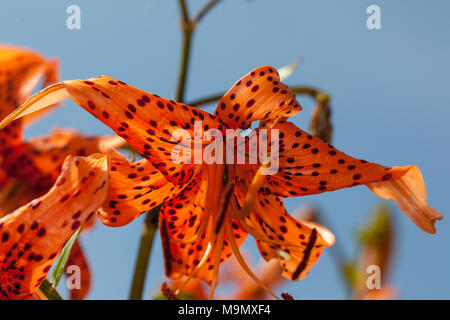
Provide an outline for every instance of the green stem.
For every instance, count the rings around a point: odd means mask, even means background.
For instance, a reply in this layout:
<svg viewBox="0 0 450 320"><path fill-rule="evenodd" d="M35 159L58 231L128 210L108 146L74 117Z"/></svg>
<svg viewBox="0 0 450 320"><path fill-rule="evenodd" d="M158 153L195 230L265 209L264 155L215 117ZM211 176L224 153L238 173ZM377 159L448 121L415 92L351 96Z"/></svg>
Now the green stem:
<svg viewBox="0 0 450 320"><path fill-rule="evenodd" d="M184 102L184 97L187 77L190 60L192 37L195 29L197 25L200 21L220 0L212 0L207 3L191 21L185 0L178 0L180 8L182 19L181 23L181 27L183 31L183 46L182 48L180 66L176 94L176 100L179 102Z"/></svg>
<svg viewBox="0 0 450 320"><path fill-rule="evenodd" d="M296 86L291 87L291 88L295 95L307 95L319 102L325 102L329 100L329 95L324 92L318 89L312 87ZM189 103L189 105L198 107L214 102L218 101L222 98L225 93L221 93L202 98Z"/></svg>
<svg viewBox="0 0 450 320"><path fill-rule="evenodd" d="M175 99L179 102L183 102L187 76L189 64L190 56L191 43L192 39L193 26L190 20L188 10L186 5L185 0L178 0L179 4L182 18L181 25L183 32L183 41L181 55L180 67L178 77L176 95Z"/></svg>
<svg viewBox="0 0 450 320"><path fill-rule="evenodd" d="M302 95L308 95L314 99L318 102L322 102L322 103L326 102L330 99L329 98L328 94L324 92L319 89L311 87L296 86L292 87L291 86L292 91L297 95L297 94Z"/></svg>
<svg viewBox="0 0 450 320"><path fill-rule="evenodd" d="M184 24L183 39L183 47L182 51L180 68L178 82L176 95L176 99L179 103L184 101L184 97L186 82L188 71L190 56L192 36L192 31L187 24Z"/></svg>
<svg viewBox="0 0 450 320"><path fill-rule="evenodd" d="M143 224L141 238L139 247L138 254L136 261L132 285L129 296L130 300L141 300L147 271L154 238L158 227L158 223L159 213L161 205L154 208L147 213Z"/></svg>
<svg viewBox="0 0 450 320"><path fill-rule="evenodd" d="M213 95L203 98L187 103L191 106L198 107L202 106L215 102L219 101L223 96L223 94L216 94L218 95Z"/></svg>
<svg viewBox="0 0 450 320"><path fill-rule="evenodd" d="M192 21L194 25L195 26L210 10L221 0L211 0L201 9Z"/></svg>
<svg viewBox="0 0 450 320"><path fill-rule="evenodd" d="M185 0L178 0L180 8L182 15L183 21L184 23L188 23L190 21L189 16L186 5Z"/></svg>

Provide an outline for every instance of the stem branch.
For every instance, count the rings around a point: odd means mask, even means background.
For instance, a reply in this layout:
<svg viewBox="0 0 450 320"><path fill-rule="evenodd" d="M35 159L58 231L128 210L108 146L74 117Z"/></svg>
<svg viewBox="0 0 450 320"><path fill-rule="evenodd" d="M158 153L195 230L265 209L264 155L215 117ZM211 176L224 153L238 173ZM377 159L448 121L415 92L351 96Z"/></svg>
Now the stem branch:
<svg viewBox="0 0 450 320"><path fill-rule="evenodd" d="M216 4L220 2L220 0L211 0L201 9L192 21L195 27L195 25L197 25L200 20L213 8Z"/></svg>
<svg viewBox="0 0 450 320"><path fill-rule="evenodd" d="M185 0L178 0L180 8L182 20L181 23L181 28L183 32L183 40L178 79L176 93L176 97L175 97L178 102L184 102L184 96L188 71L190 60L192 37L196 26L199 22L220 0L212 0L207 3L191 21Z"/></svg>
<svg viewBox="0 0 450 320"><path fill-rule="evenodd" d="M294 94L303 95L308 95L314 99L318 102L325 102L329 100L329 95L324 92L318 89L312 87L296 86L291 87ZM190 106L194 106L198 107L214 102L219 101L223 97L224 93L220 93L202 98L189 103Z"/></svg>

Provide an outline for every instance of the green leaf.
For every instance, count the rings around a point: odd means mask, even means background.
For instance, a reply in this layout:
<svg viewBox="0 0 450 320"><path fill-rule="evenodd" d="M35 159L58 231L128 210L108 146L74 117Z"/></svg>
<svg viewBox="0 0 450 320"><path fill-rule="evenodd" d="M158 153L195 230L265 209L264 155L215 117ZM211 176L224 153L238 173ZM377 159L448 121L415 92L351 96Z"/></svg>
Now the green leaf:
<svg viewBox="0 0 450 320"><path fill-rule="evenodd" d="M345 276L345 278L347 282L350 287L354 287L356 284L357 275L356 266L355 262L351 261L347 261L349 262L346 262L341 265L342 271Z"/></svg>
<svg viewBox="0 0 450 320"><path fill-rule="evenodd" d="M63 249L62 250L54 266L54 267L49 283L55 288L56 288L63 273L64 273L65 269L71 250L81 231L83 227L82 225L71 237L67 242Z"/></svg>
<svg viewBox="0 0 450 320"><path fill-rule="evenodd" d="M45 279L41 285L40 284L40 289L45 296L50 300L63 300L62 298L56 289L51 285L49 281Z"/></svg>
<svg viewBox="0 0 450 320"><path fill-rule="evenodd" d="M361 227L358 233L358 239L360 244L371 245L377 244L382 238L389 234L392 223L391 218L392 208L386 205L380 205L373 212L365 226Z"/></svg>

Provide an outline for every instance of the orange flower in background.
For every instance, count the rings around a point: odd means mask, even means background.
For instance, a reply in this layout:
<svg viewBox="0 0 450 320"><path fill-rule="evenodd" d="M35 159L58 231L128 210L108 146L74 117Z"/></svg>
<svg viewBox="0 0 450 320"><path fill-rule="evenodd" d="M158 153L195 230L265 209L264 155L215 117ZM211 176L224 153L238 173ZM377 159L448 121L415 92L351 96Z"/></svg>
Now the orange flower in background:
<svg viewBox="0 0 450 320"><path fill-rule="evenodd" d="M426 232L435 233L434 223L443 216L426 204L426 193L422 177L417 167L387 167L350 157L330 145L287 122L286 118L299 112L301 108L291 90L281 83L277 71L271 67L260 67L240 79L222 98L214 115L195 108L148 93L106 76L83 80L64 81L47 88L31 98L2 123L3 127L15 119L38 111L69 97L120 135L146 159L130 165L117 155L111 165L111 190L101 216L101 221L110 226L122 226L150 209L164 203L160 215L160 222L166 274L173 279L183 276L202 278L211 284L210 299L217 282L220 263L233 254L246 272L271 294L275 296L250 270L238 251L248 232L253 236L264 259L279 259L285 276L293 281L303 278L322 253L323 249L333 243L334 237L328 230L314 223L297 221L286 212L281 197L303 196L365 184L380 197L396 200L402 211ZM201 130L215 129L222 137L228 129L248 129L253 122L260 121L260 128L253 131L259 136L262 128L269 128L270 135L278 133L279 143L269 147L272 152L278 147L280 169L267 177L261 173L267 166L266 162L254 164L186 163L177 164L172 161L172 153L182 140L173 138L175 130L182 129L189 133L194 143L201 144L202 150L217 145L215 141L203 141L194 131L196 121L201 121ZM237 148L234 142L227 142L227 148Z"/></svg>
<svg viewBox="0 0 450 320"><path fill-rule="evenodd" d="M82 136L77 131L66 129L56 129L49 135L24 141L22 137L22 129L25 124L30 124L37 114L33 115L13 122L4 130L0 131L0 217L4 216L32 200L46 193L55 182L60 172L65 158L69 155L84 156L98 152L104 147L119 147L123 142L122 138L115 136ZM0 46L0 119L2 119L28 98L39 79L44 78L44 85L57 81L57 60L48 60L38 54L27 49L8 46ZM88 282L90 275L88 269L84 269L82 273L84 283ZM85 260L83 252L79 251L77 255ZM78 298L82 297L73 290L71 292ZM92 223L88 223L83 230L87 230ZM80 248L79 243L76 248Z"/></svg>
<svg viewBox="0 0 450 320"><path fill-rule="evenodd" d="M74 130L62 129L55 129L50 136L45 136L31 139L13 148L8 148L4 154L2 167L5 173L4 186L0 188L0 217L5 216L16 209L48 191L57 178L64 160L69 155L77 155L84 156L99 152L104 148L109 147L120 146L124 140L117 136L82 136ZM75 264L81 268L82 284L81 289L74 289L70 290L71 299L82 299L88 294L91 276L85 256L77 240L70 257L68 265ZM88 231L93 225L96 220L92 219L84 226L82 234Z"/></svg>
<svg viewBox="0 0 450 320"><path fill-rule="evenodd" d="M43 196L33 200L0 220L0 297L4 299L23 299L32 297L46 276L57 256L73 233L94 215L98 208L106 198L108 190L108 161L106 155L96 154L89 157L68 157L64 163L62 171L54 186Z"/></svg>
<svg viewBox="0 0 450 320"><path fill-rule="evenodd" d="M389 207L381 206L372 214L370 221L360 230L360 243L359 258L355 267L354 299L375 300L382 300L395 299L399 292L394 286L386 285L393 258L395 226ZM369 289L367 282L369 275L366 269L371 266L378 266L380 273L380 288Z"/></svg>
<svg viewBox="0 0 450 320"><path fill-rule="evenodd" d="M70 289L70 300L83 300L87 295L91 287L91 274L87 259L79 241L76 241L71 249L69 257L66 266L70 266L74 265L80 267L80 273L81 277L80 282L80 288L74 288ZM85 222L83 229L91 224L96 220L91 219Z"/></svg>
<svg viewBox="0 0 450 320"><path fill-rule="evenodd" d="M83 156L100 151L100 146L117 147L124 141L120 138L107 136L95 137L82 136L74 130L62 129L57 129L50 136L36 138L25 142L22 138L22 129L25 124L29 124L36 114L13 122L0 132L0 188L5 185L12 179L25 180L34 193L33 198L47 192L59 174L63 161L67 155L78 155ZM43 85L47 85L58 80L56 60L48 60L36 53L27 49L2 45L0 49L0 119L3 119L12 112L30 96L39 79L43 77Z"/></svg>
<svg viewBox="0 0 450 320"><path fill-rule="evenodd" d="M264 300L270 298L267 292L258 284L248 277L235 258L233 257L225 261L221 271L220 279L220 284L232 285L232 293L225 295L220 295L216 298L227 300ZM266 287L272 290L281 285L287 279L282 276L282 269L278 261L274 260L267 262L262 259L254 266L256 270L255 274ZM200 279L196 278L189 281L179 293L179 298L189 300L204 300L208 298L208 290L205 283ZM184 276L179 279L169 281L170 287L179 287L183 285L189 277ZM247 255L242 255L248 260Z"/></svg>
<svg viewBox="0 0 450 320"><path fill-rule="evenodd" d="M248 277L244 278L244 275L241 269L235 268L236 273L240 272L242 274L235 278L233 277L237 292L232 295L225 297L226 299L235 300L264 300L269 298L267 292L254 282L250 281ZM279 263L275 260L265 261L263 260L258 262L257 267L257 274L262 283L269 288L274 289L282 284L287 279L282 276L283 271Z"/></svg>

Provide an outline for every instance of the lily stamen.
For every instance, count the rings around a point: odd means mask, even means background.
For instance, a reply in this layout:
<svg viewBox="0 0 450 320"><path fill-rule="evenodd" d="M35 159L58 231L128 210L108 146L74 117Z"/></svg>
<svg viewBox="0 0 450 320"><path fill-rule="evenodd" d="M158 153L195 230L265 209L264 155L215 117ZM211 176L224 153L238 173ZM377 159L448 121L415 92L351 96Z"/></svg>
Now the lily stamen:
<svg viewBox="0 0 450 320"><path fill-rule="evenodd" d="M258 278L250 269L246 263L240 252L240 251L234 239L233 232L232 234L230 219L227 219L226 225L225 227L230 244L230 245L235 256L237 260L246 273L262 288L276 299L281 300L278 296L274 293L265 285L261 282Z"/></svg>

